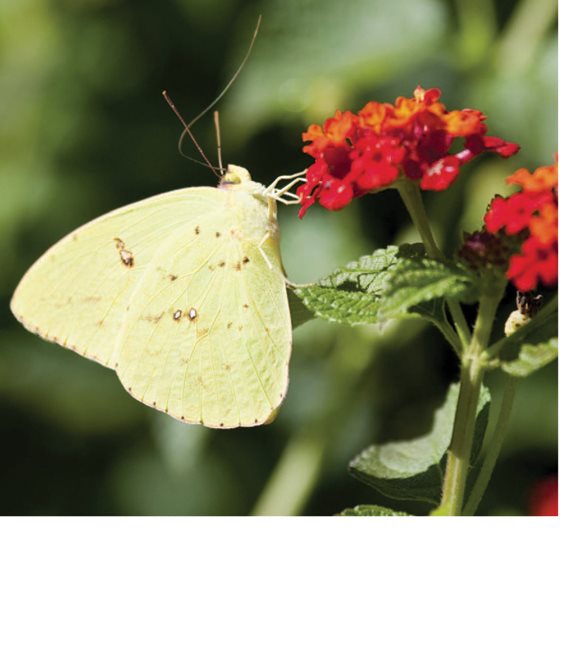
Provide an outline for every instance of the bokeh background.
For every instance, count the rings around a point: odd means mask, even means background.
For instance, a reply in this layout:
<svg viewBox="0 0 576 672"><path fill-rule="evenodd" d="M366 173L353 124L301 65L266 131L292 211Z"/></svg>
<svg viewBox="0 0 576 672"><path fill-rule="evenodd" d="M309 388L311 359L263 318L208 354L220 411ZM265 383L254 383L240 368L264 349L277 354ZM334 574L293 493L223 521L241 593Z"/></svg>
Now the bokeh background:
<svg viewBox="0 0 576 672"><path fill-rule="evenodd" d="M124 392L113 372L30 335L13 319L7 304L21 275L49 245L84 222L125 203L175 188L215 183L210 171L180 156L175 145L181 129L160 94L166 87L184 116L191 119L220 92L243 57L260 12L263 25L247 67L220 105L224 160L246 166L260 183L307 166L299 135L309 122L320 122L337 108L357 110L370 99L393 101L397 95L410 95L417 84L441 87L448 107L476 107L487 113L490 132L522 144L522 153L508 161L487 156L470 164L449 192L425 195L439 237L449 249L458 243L461 230L478 228L491 195L505 192L504 177L518 167L551 163L557 147L557 63L556 2L549 0L291 0L138 0L0 0L0 513L11 515L244 515L252 513L332 514L357 503L391 504L347 474L347 462L370 443L414 437L429 429L433 413L459 372L451 353L435 329L415 321L388 324L383 330L353 329L316 320L296 329L289 395L274 424L250 430L216 431L183 425L141 405ZM336 214L313 208L301 222L294 208L281 208L282 252L290 279L310 282L345 262L381 246L414 238L397 195L393 191L365 198ZM519 385L515 411L500 462L480 514L527 514L534 485L557 470L557 369L552 364ZM216 156L211 115L196 124L195 132L209 156ZM487 381L497 397L501 381L493 374ZM513 309L514 294L510 291L504 308Z"/></svg>

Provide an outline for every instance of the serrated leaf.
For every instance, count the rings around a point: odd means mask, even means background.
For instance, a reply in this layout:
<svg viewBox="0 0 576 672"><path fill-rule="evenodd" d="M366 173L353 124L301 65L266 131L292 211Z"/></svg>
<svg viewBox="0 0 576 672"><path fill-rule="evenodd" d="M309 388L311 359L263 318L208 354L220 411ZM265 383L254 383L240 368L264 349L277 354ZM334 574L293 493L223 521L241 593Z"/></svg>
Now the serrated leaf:
<svg viewBox="0 0 576 672"><path fill-rule="evenodd" d="M388 318L422 317L436 323L444 321L443 300L448 297L459 298L470 297L474 292L475 277L461 266L428 259L421 244L393 246L378 250L333 272L313 286L297 289L296 293L311 312L321 318L351 325L368 324L380 324Z"/></svg>
<svg viewBox="0 0 576 672"><path fill-rule="evenodd" d="M349 466L352 475L389 497L402 500L414 500L428 502L435 505L439 502L442 480L441 463L450 443L460 384L452 384L449 389L445 402L435 413L431 431L426 435L413 440L371 446L354 459ZM480 443L486 428L488 408L490 397L488 389L483 387L478 404L477 413L478 421L475 434L475 446Z"/></svg>
<svg viewBox="0 0 576 672"><path fill-rule="evenodd" d="M411 311L419 313L418 306L432 301L439 298L456 298L469 301L474 300L474 277L461 266L421 257L419 258L401 259L390 274L381 294L381 304L379 315L381 321L390 318L399 318L408 316Z"/></svg>
<svg viewBox="0 0 576 672"><path fill-rule="evenodd" d="M411 516L408 513L394 510L389 508L375 505L358 505L352 508L348 508L336 515L343 516Z"/></svg>
<svg viewBox="0 0 576 672"><path fill-rule="evenodd" d="M305 323L315 318L315 315L305 306L303 302L295 293L292 288L288 288L287 291L289 307L291 318L292 328L293 330Z"/></svg>
<svg viewBox="0 0 576 672"><path fill-rule="evenodd" d="M502 361L501 368L510 375L518 377L525 377L543 367L554 360L558 357L558 339L554 337L546 341L537 344L525 343L521 345L517 358L510 361Z"/></svg>
<svg viewBox="0 0 576 672"><path fill-rule="evenodd" d="M393 246L377 250L373 254L362 256L359 260L348 263L345 267L338 269L314 285L309 287L296 289L295 292L309 310L317 316L327 320L353 325L366 324L375 324L379 322L380 297L387 274L398 262L399 255L424 255L423 247L419 245L406 245L401 247Z"/></svg>

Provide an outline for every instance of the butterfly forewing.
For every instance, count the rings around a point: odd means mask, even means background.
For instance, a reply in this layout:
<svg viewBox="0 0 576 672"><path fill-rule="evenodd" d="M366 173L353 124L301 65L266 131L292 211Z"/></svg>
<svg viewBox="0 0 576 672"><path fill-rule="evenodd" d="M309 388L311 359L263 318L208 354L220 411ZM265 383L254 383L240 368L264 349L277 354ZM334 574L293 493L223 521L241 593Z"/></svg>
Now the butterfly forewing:
<svg viewBox="0 0 576 672"><path fill-rule="evenodd" d="M126 309L135 286L148 270L160 244L166 237L180 228L184 228L208 206L212 207L214 196L219 190L208 188L190 188L167 193L118 209L91 222L71 233L48 250L26 273L14 294L11 304L12 312L28 329L48 340L54 341L104 365L113 367L112 357L116 339L125 318Z"/></svg>

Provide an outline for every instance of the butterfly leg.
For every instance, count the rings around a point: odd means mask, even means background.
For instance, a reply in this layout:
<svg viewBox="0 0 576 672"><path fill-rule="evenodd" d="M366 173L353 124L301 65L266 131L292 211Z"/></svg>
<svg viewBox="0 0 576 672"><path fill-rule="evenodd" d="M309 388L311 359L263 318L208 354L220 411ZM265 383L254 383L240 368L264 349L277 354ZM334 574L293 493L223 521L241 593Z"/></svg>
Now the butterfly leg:
<svg viewBox="0 0 576 672"><path fill-rule="evenodd" d="M275 179L265 190L265 194L277 201L288 205L300 203L300 199L297 195L290 192L289 190L294 186L300 182L304 182L307 180L302 176L307 172L305 170L292 175L282 175ZM283 179L290 180L289 183L280 189L276 189L276 185Z"/></svg>
<svg viewBox="0 0 576 672"><path fill-rule="evenodd" d="M303 175L305 175L308 169L304 169L304 170L294 174L288 175L282 175L276 178L271 184L266 187L266 192L271 193L276 191L276 186L280 181L285 180L292 180L295 178L299 178L304 181Z"/></svg>
<svg viewBox="0 0 576 672"><path fill-rule="evenodd" d="M271 234L267 233L266 234L263 238L258 245L258 250L259 250L269 269L272 270L273 266L268 257L263 249L263 246L270 236L270 235Z"/></svg>

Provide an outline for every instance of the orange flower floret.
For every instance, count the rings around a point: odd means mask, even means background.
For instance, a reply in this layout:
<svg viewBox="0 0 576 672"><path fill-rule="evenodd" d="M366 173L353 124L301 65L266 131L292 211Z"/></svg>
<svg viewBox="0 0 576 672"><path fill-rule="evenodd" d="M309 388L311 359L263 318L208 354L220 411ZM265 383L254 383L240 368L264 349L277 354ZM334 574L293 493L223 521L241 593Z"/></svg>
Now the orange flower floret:
<svg viewBox="0 0 576 672"><path fill-rule="evenodd" d="M525 191L534 191L536 192L549 189L557 189L558 185L558 167L557 162L551 166L543 166L536 169L532 175L525 167L518 170L505 180L510 184L517 184Z"/></svg>
<svg viewBox="0 0 576 672"><path fill-rule="evenodd" d="M480 111L471 109L465 109L463 110L455 110L446 114L444 118L447 132L456 137L466 137L475 134L482 134L486 132L486 127L482 122L486 117Z"/></svg>
<svg viewBox="0 0 576 672"><path fill-rule="evenodd" d="M448 111L440 101L441 91L435 88L426 90L418 85L412 98L398 97L394 104L371 101L357 114L339 111L320 126L314 123L303 135L303 141L310 143L302 150L316 160L307 172L307 182L298 189L302 204L300 216L316 201L329 209L341 209L354 198L392 186L397 179L404 178L417 181L423 190L444 190L457 178L461 166L479 154L490 150L506 158L519 150L518 145L486 135L485 117L480 111L468 109ZM456 153L449 153L455 138L464 138L464 148Z"/></svg>

